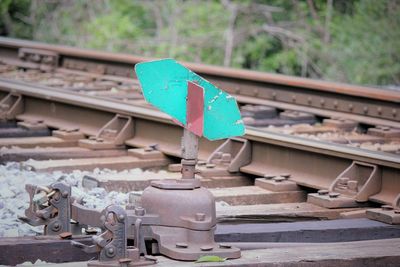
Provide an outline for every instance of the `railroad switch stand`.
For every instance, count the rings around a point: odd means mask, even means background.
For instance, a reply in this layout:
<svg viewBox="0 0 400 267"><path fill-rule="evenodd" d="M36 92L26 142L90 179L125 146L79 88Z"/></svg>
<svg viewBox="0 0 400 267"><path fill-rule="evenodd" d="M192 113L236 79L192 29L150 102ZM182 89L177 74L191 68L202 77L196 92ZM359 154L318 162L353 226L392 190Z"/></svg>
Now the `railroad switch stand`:
<svg viewBox="0 0 400 267"><path fill-rule="evenodd" d="M216 217L215 198L207 189L201 186L200 180L195 177L198 154L199 137L215 140L244 134L244 127L237 104L234 98L222 91L173 60L168 59L137 64L136 70L146 100L174 118L177 123L184 127L182 141L181 179L166 179L152 182L143 192L139 206L129 205L126 210L116 205L111 205L101 212L83 207L78 201L71 198L71 189L63 183L56 183L47 188L42 188L46 194L37 202L38 187L28 185L27 190L31 197L31 204L26 213L26 217L20 219L32 225L46 225L45 235L53 235L72 231L71 218L75 223L75 228L81 231L89 225L102 228L103 232L99 235L92 236L92 246L72 241L73 245L88 253L98 253L98 260L88 261L88 266L144 266L154 264L158 261L153 255L160 254L176 260L195 261L202 256L211 255L229 259L238 258L242 255L239 249L225 244L221 245L215 242L214 235L217 223ZM224 164L224 153L230 155L229 163L226 167L228 171L236 171L249 160L251 153L248 142L240 139L233 139L224 143L218 150L219 154L211 155L209 161ZM115 129L122 133L127 132L132 122L117 123L117 120L125 120L124 116L118 116L103 128ZM240 147L237 153L233 153L233 147ZM165 103L165 99L173 99L172 103ZM129 240L135 241L132 246L127 245ZM160 78L155 83L153 77Z"/></svg>

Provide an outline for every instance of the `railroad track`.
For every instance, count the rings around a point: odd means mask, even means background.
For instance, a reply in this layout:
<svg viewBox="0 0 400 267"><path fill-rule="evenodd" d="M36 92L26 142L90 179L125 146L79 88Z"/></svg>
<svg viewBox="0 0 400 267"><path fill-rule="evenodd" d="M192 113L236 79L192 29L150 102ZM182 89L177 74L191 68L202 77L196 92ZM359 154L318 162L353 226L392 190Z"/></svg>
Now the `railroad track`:
<svg viewBox="0 0 400 267"><path fill-rule="evenodd" d="M221 226L216 239L233 243L232 235L241 241L274 241L271 234L244 231L251 223L290 222L306 228L309 220L321 220L352 219L364 236L345 235L335 240L331 238L325 241L347 241L399 237L398 228L387 228L386 224L370 226L368 220L355 218L369 218L391 224L399 224L400 187L399 176L400 169L399 144L400 136L399 93L377 89L323 82L192 64L186 65L231 94L238 99L247 129L245 137L216 142L200 139L198 175L204 186L208 187L218 202L227 204L217 206L217 217ZM36 173L90 171L96 168L106 168L121 171L135 168L166 169L170 178L178 174L181 167L179 163L181 128L172 123L171 118L146 104L133 74L133 65L146 59L126 55L110 54L9 39L0 38L0 94L1 99L0 151L2 163L18 161L22 167ZM150 184L150 179L161 179L166 177L155 173L150 177L138 177L125 172L103 174L93 172L83 178L82 182L86 188L101 187L108 191L140 191ZM76 251L63 259L48 257L32 249L32 239L3 239L3 248L13 250L7 244L31 244L27 259L38 257L54 262L86 259ZM321 227L310 241L321 242L319 235L327 229ZM228 229L231 222L245 224L238 228ZM54 246L54 240L40 240L46 246ZM330 228L334 234L343 226L339 224ZM57 240L59 247L65 249L65 242ZM297 237L296 242L307 241L304 237ZM282 231L281 236L289 236L288 232ZM381 234L373 236L377 228ZM10 264L17 263L17 255Z"/></svg>

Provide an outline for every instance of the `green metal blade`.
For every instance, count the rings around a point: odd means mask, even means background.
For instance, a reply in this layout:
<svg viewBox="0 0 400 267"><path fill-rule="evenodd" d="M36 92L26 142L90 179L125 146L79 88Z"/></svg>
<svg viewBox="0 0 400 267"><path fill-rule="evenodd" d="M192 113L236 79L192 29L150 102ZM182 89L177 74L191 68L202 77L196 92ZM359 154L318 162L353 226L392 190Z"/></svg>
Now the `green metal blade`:
<svg viewBox="0 0 400 267"><path fill-rule="evenodd" d="M168 114L181 123L186 127L187 123L187 107L188 81L195 83L204 89L203 117L204 115L203 136L210 140L214 140L243 135L245 130L235 98L224 92L213 85L209 82L171 58L160 60L140 63L135 66L136 73L141 85L145 99L150 103L164 112Z"/></svg>

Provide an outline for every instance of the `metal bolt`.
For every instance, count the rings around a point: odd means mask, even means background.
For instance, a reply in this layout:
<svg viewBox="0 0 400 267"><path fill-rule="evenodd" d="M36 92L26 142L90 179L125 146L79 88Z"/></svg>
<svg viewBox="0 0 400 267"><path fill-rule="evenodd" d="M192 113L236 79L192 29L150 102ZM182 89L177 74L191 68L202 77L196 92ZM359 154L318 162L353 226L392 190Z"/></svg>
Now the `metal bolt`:
<svg viewBox="0 0 400 267"><path fill-rule="evenodd" d="M321 98L320 103L323 107L325 104L325 100L323 99L322 100Z"/></svg>
<svg viewBox="0 0 400 267"><path fill-rule="evenodd" d="M213 250L213 246L205 245L206 246L202 246L199 248L203 251L209 251Z"/></svg>
<svg viewBox="0 0 400 267"><path fill-rule="evenodd" d="M285 181L283 180L287 180L283 177L279 176L276 177L275 178L274 176L273 181L279 183Z"/></svg>
<svg viewBox="0 0 400 267"><path fill-rule="evenodd" d="M276 92L272 92L272 98L275 99L277 95L277 93Z"/></svg>
<svg viewBox="0 0 400 267"><path fill-rule="evenodd" d="M396 117L397 113L397 110L396 109L392 109L392 113L393 117Z"/></svg>
<svg viewBox="0 0 400 267"><path fill-rule="evenodd" d="M97 234L98 231L94 228L92 227L88 227L90 228L85 229L85 233L89 235L92 235Z"/></svg>
<svg viewBox="0 0 400 267"><path fill-rule="evenodd" d="M335 192L331 192L330 194L329 192L329 197L332 198L336 198L340 196L340 193Z"/></svg>
<svg viewBox="0 0 400 267"><path fill-rule="evenodd" d="M125 218L126 217L122 214L121 213L118 217L120 221L123 221Z"/></svg>
<svg viewBox="0 0 400 267"><path fill-rule="evenodd" d="M153 148L151 147L145 147L144 150L145 152L149 152L153 151Z"/></svg>
<svg viewBox="0 0 400 267"><path fill-rule="evenodd" d="M322 190L318 190L318 195L326 195L330 192L328 190L320 189Z"/></svg>
<svg viewBox="0 0 400 267"><path fill-rule="evenodd" d="M114 257L115 253L115 251L114 247L109 247L106 251L106 256L110 258Z"/></svg>
<svg viewBox="0 0 400 267"><path fill-rule="evenodd" d="M333 104L335 109L336 108L338 107L338 101L335 100Z"/></svg>
<svg viewBox="0 0 400 267"><path fill-rule="evenodd" d="M353 104L349 104L348 107L351 112L353 109Z"/></svg>
<svg viewBox="0 0 400 267"><path fill-rule="evenodd" d="M312 102L312 98L310 97L308 97L307 101L310 105Z"/></svg>
<svg viewBox="0 0 400 267"><path fill-rule="evenodd" d="M296 95L292 95L292 98L293 102L296 102Z"/></svg>
<svg viewBox="0 0 400 267"><path fill-rule="evenodd" d="M54 194L52 198L52 199L57 202L58 201L60 200L60 193L56 192L56 191L53 191L57 193Z"/></svg>
<svg viewBox="0 0 400 267"><path fill-rule="evenodd" d="M274 178L275 177L277 176L275 175L266 174L265 173L264 178L269 180Z"/></svg>
<svg viewBox="0 0 400 267"><path fill-rule="evenodd" d="M196 213L195 216L196 221L204 221L206 217L207 216L203 213Z"/></svg>
<svg viewBox="0 0 400 267"><path fill-rule="evenodd" d="M65 198L67 198L69 194L69 192L67 191L63 191L62 193L62 197Z"/></svg>
<svg viewBox="0 0 400 267"><path fill-rule="evenodd" d="M366 106L364 106L363 111L364 113L368 113L368 107Z"/></svg>
<svg viewBox="0 0 400 267"><path fill-rule="evenodd" d="M138 216L144 216L145 214L145 209L141 207L136 207L135 210L135 215Z"/></svg>
<svg viewBox="0 0 400 267"><path fill-rule="evenodd" d="M188 248L188 244L183 242L179 242L175 244L177 248Z"/></svg>
<svg viewBox="0 0 400 267"><path fill-rule="evenodd" d="M56 222L56 223L53 224L52 229L52 230L56 232L60 230L61 226L60 224Z"/></svg>
<svg viewBox="0 0 400 267"><path fill-rule="evenodd" d="M382 113L382 109L383 108L379 107L377 109L378 114L381 114Z"/></svg>

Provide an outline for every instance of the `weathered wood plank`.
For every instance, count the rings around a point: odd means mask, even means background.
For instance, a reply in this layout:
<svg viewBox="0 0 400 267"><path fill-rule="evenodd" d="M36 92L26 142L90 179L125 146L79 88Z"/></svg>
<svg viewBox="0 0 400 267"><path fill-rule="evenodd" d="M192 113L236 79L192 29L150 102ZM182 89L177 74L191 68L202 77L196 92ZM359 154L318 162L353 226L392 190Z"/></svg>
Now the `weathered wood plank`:
<svg viewBox="0 0 400 267"><path fill-rule="evenodd" d="M232 220L239 221L279 222L286 222L300 220L323 219L337 219L341 217L341 213L351 211L360 210L360 208L351 208L329 209L309 203L304 202L302 203L289 203L269 204L249 205L227 206L217 206L216 213L217 211L217 217L219 221L228 221Z"/></svg>
<svg viewBox="0 0 400 267"><path fill-rule="evenodd" d="M252 205L256 204L279 203L305 202L306 197L306 193L303 191L297 191L275 192L261 188L257 186L242 186L238 187L210 189L211 193L215 196L216 201L224 201L231 205Z"/></svg>
<svg viewBox="0 0 400 267"><path fill-rule="evenodd" d="M43 261L56 263L78 261L86 261L98 256L94 254L86 254L81 250L72 246L70 240L54 239L55 238L47 239L38 239L34 237L18 237L14 238L0 238L0 265L14 265L29 261L33 263L38 259ZM87 238L80 238L75 240L89 245L91 240Z"/></svg>
<svg viewBox="0 0 400 267"><path fill-rule="evenodd" d="M78 147L48 147L22 148L11 148L1 149L0 154L1 162L12 161L24 161L30 159L40 160L57 159L83 158L104 157L118 156L122 156L128 154L124 149L96 150L96 151L84 148Z"/></svg>
<svg viewBox="0 0 400 267"><path fill-rule="evenodd" d="M65 140L57 137L49 136L45 136L43 137L32 137L10 138L0 138L0 147L11 147L16 146L25 148L42 147L62 147L75 146L77 145L77 141L71 140Z"/></svg>

